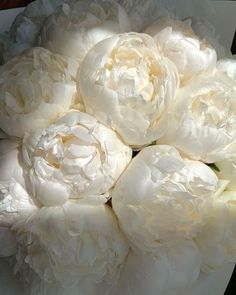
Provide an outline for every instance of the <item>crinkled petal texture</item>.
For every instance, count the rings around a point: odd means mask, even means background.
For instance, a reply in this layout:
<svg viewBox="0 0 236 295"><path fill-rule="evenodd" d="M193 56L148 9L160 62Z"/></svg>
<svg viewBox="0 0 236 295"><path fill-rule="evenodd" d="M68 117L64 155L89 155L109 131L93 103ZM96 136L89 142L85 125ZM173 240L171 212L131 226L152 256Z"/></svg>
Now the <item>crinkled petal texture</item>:
<svg viewBox="0 0 236 295"><path fill-rule="evenodd" d="M128 237L131 244L139 249L147 251L156 251L161 245L167 241L175 240L177 237L186 238L190 238L194 237L204 224L204 220L208 213L208 209L211 205L212 197L216 192L218 188L218 179L214 172L206 165L201 162L183 159L175 148L170 146L163 146L159 145L145 148L135 157L117 182L112 193L112 201L114 210L118 218L122 228Z"/></svg>
<svg viewBox="0 0 236 295"><path fill-rule="evenodd" d="M196 36L191 27L191 20L182 21L173 19L169 17L161 17L146 29L145 33L152 35L157 45L159 50L175 64L179 72L180 77L182 83L186 83L186 81L206 71L214 69L216 65L217 56L215 51L205 40L201 40Z"/></svg>
<svg viewBox="0 0 236 295"><path fill-rule="evenodd" d="M64 2L64 0L49 0L51 1L43 0L38 0L32 2L25 8L23 12L18 15L14 21L7 35L9 41L4 43L3 59L5 62L14 56L21 54L25 50L31 48L35 43L39 32L47 16L51 14L56 8ZM1 53L0 56L1 59Z"/></svg>
<svg viewBox="0 0 236 295"><path fill-rule="evenodd" d="M41 288L45 288L58 284L62 290L65 289L70 293L71 289L78 291L71 294L99 294L98 290L103 289L102 295L106 294L106 288L109 289L116 279L128 253L128 245L125 238L119 229L116 218L110 207L103 205L97 205L87 204L76 201L69 201L61 207L48 208L44 207L37 212L25 221L20 223L16 224L14 228L17 232L17 241L19 244L16 259L17 259L16 270L24 275L24 280L30 284L35 282L31 279L32 275L37 274L38 280L42 280L41 284ZM49 292L38 289L38 293L34 289L34 294L52 294Z"/></svg>
<svg viewBox="0 0 236 295"><path fill-rule="evenodd" d="M62 56L54 54L47 50L42 48L34 48L20 56L16 57L1 67L0 72L0 125L3 130L11 136L23 137L24 133L36 130L38 128L43 128L47 126L68 110L76 103L77 94L75 78L78 66L77 62Z"/></svg>
<svg viewBox="0 0 236 295"><path fill-rule="evenodd" d="M36 208L27 191L28 183L24 175L23 164L19 150L17 142L12 142L8 140L2 140L0 143L0 257L9 256L14 254L16 249L15 234L9 229L19 217L30 215Z"/></svg>
<svg viewBox="0 0 236 295"><path fill-rule="evenodd" d="M42 28L39 38L39 44L55 52L75 58L82 61L87 52L97 43L115 34L131 31L130 23L128 15L120 5L114 1L94 1L90 0L86 1L77 1L73 0L64 4L53 14L49 17Z"/></svg>
<svg viewBox="0 0 236 295"><path fill-rule="evenodd" d="M101 124L92 116L78 111L71 111L54 124L46 129L25 137L23 148L25 162L28 164L30 171L31 184L37 199L45 206L52 206L62 204L69 198L92 198L97 199L99 194L101 202L106 202L107 196L103 195L113 186L118 178L130 161L132 156L132 150L119 139L115 132Z"/></svg>
<svg viewBox="0 0 236 295"><path fill-rule="evenodd" d="M200 266L201 258L199 250L196 244L190 240L183 240L179 241L175 241L174 244L168 244L161 248L157 253L153 254L130 250L125 265L121 273L120 279L114 287L110 294L113 295L118 295L122 294L127 295L141 295L145 294L152 295L161 294L168 295L181 294L181 290L188 286L198 278L200 271Z"/></svg>
<svg viewBox="0 0 236 295"><path fill-rule="evenodd" d="M236 143L236 91L235 82L224 73L218 71L210 75L203 75L194 80L183 88L179 90L178 94L166 121L169 125L165 134L157 143L173 145L189 157L196 160L200 160L206 163L212 163L223 160L234 153L232 148Z"/></svg>
<svg viewBox="0 0 236 295"><path fill-rule="evenodd" d="M219 197L215 200L213 208L209 211L206 224L203 229L198 235L195 239L196 242L200 248L202 255L202 265L201 267L204 272L209 272L216 271L225 264L229 262L236 262L236 191L228 192L226 191Z"/></svg>
<svg viewBox="0 0 236 295"><path fill-rule="evenodd" d="M117 35L102 41L93 47L86 56L82 63L79 72L79 88L85 105L86 111L93 114L98 120L114 129L123 139L127 144L138 147L149 143L158 138L164 133L165 125L161 123L163 115L168 109L175 97L175 93L178 86L178 76L176 68L169 60L159 55L154 40L146 34L134 33Z"/></svg>

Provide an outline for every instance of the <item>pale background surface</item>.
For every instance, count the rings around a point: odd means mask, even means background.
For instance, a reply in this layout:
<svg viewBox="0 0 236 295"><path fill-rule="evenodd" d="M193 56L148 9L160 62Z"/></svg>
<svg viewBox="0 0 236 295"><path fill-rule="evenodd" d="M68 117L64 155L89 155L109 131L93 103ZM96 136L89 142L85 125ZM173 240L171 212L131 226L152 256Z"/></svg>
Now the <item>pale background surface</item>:
<svg viewBox="0 0 236 295"><path fill-rule="evenodd" d="M223 295L232 274L234 268L234 264L228 264L219 271L215 273L208 275L201 275L198 281L192 286L184 292L182 290L180 295ZM230 49L233 38L235 31L236 1L214 1L215 8L217 12L217 21L215 26L221 37L221 42ZM25 295L21 284L12 276L12 272L10 268L7 263L7 259L0 259L0 294L5 295ZM23 10L23 8L15 9L0 11L0 33L8 29L17 14Z"/></svg>

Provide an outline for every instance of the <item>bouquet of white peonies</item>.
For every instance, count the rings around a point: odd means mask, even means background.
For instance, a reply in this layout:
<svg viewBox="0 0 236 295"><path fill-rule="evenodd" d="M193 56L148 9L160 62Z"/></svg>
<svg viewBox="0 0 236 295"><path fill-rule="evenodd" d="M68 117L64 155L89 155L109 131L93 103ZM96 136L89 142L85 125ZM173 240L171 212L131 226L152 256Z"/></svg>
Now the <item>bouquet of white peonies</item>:
<svg viewBox="0 0 236 295"><path fill-rule="evenodd" d="M201 38L192 18L185 19L171 8L171 0L165 8L160 1L138 1L133 7L134 1L91 0L87 1L48 1L37 0L26 9L13 25L2 49L1 56L5 62L0 68L0 188L0 257L9 257L14 273L23 280L26 295L177 295L197 280L201 271L207 273L215 271L230 261L236 261L236 61L229 57L219 59L217 41L213 36ZM160 8L156 14L150 11Z"/></svg>

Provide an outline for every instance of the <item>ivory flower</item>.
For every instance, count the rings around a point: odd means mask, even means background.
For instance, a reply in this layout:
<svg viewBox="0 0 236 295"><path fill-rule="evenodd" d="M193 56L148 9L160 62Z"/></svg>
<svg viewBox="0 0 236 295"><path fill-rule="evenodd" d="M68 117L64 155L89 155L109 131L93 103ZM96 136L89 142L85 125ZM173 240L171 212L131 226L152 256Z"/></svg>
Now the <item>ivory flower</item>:
<svg viewBox="0 0 236 295"><path fill-rule="evenodd" d="M213 197L218 188L218 179L214 172L206 165L201 162L183 159L175 148L170 146L163 146L159 145L145 148L135 157L117 182L112 194L112 201L114 210L124 231L132 245L137 248L146 251L155 251L166 241L174 240L178 237L185 238L191 238L195 236L202 227Z"/></svg>
<svg viewBox="0 0 236 295"><path fill-rule="evenodd" d="M14 21L4 39L2 55L5 62L15 56L21 54L25 50L30 48L35 45L37 38L39 32L47 16L54 12L55 9L65 1L63 0L49 0L51 1L43 0L37 0L27 5L23 12L17 15ZM1 59L1 51L0 53L0 61Z"/></svg>
<svg viewBox="0 0 236 295"><path fill-rule="evenodd" d="M190 285L198 278L200 271L200 266L201 258L199 250L196 244L190 240L183 240L163 246L156 254L145 253L138 251L130 251L127 258L119 280L111 292L111 295L118 295L122 293L124 295L131 295L129 294L141 295L145 294L152 295L161 294L170 295L174 294Z"/></svg>
<svg viewBox="0 0 236 295"><path fill-rule="evenodd" d="M200 248L202 255L202 270L206 272L210 272L215 271L225 264L229 262L236 262L236 196L236 190L231 192L224 192L220 197L216 198L213 208L209 211L206 224L201 232L197 236L195 240Z"/></svg>
<svg viewBox="0 0 236 295"><path fill-rule="evenodd" d="M166 133L157 143L173 145L189 157L196 160L200 160L206 163L213 163L223 160L228 157L233 153L232 148L236 143L236 89L234 81L225 74L217 70L216 73L209 75L203 75L189 83L183 88L179 90L178 94L166 121L168 125Z"/></svg>
<svg viewBox="0 0 236 295"><path fill-rule="evenodd" d="M144 32L152 35L157 45L159 50L175 64L179 72L182 83L206 71L213 70L215 67L217 58L215 50L205 41L207 40L201 40L196 36L191 27L191 20L182 21L173 19L169 17L161 17L147 28Z"/></svg>
<svg viewBox="0 0 236 295"><path fill-rule="evenodd" d="M34 211L36 207L29 195L27 189L28 184L24 175L23 165L22 158L19 151L18 145L16 142L12 142L8 140L1 140L0 145L0 256L10 256L15 254L16 248L15 235L9 228L20 218L29 214Z"/></svg>
<svg viewBox="0 0 236 295"><path fill-rule="evenodd" d="M146 34L132 33L117 35L102 41L93 47L86 56L82 63L79 72L79 88L85 105L86 111L92 114L101 122L117 131L126 143L133 146L141 146L149 143L158 138L164 131L165 127L162 123L162 119L163 115L168 109L175 97L175 93L178 86L178 75L175 67L168 59L161 57L158 53L157 48L152 38Z"/></svg>
<svg viewBox="0 0 236 295"><path fill-rule="evenodd" d="M39 44L55 52L75 58L82 61L87 52L98 42L118 33L126 32L131 30L130 25L129 18L127 14L119 4L114 1L102 1L98 2L89 0L90 1L69 1L68 3L64 3L56 12L49 17L42 28L39 38Z"/></svg>
<svg viewBox="0 0 236 295"><path fill-rule="evenodd" d="M108 196L104 195L112 187L131 159L132 153L131 149L122 142L114 132L101 124L92 116L78 111L71 111L54 124L47 128L34 134L25 137L23 149L25 161L30 169L29 173L33 190L36 197L43 205L47 206L63 204L69 198L99 198L105 203Z"/></svg>
<svg viewBox="0 0 236 295"><path fill-rule="evenodd" d="M17 262L16 269L23 275L26 282L28 277L32 272L37 274L38 279L42 280L41 287L47 287L47 285L59 284L61 291L66 290L70 293L71 289L76 290L75 294L105 294L116 279L128 253L128 246L126 241L117 224L117 221L110 207L103 205L94 205L76 201L69 201L61 207L47 207L42 208L24 222L17 224L14 228L17 232L18 251L16 256ZM35 294L51 294L50 292L39 290L34 290ZM29 284L36 283L30 279ZM101 289L103 293L95 292Z"/></svg>
<svg viewBox="0 0 236 295"><path fill-rule="evenodd" d="M1 67L0 72L0 125L3 130L11 136L23 137L25 132L35 131L38 128L43 128L49 125L71 108L76 101L77 94L75 82L75 77L78 65L73 61L62 56L56 55L45 49L41 48L34 48L21 56L16 57Z"/></svg>

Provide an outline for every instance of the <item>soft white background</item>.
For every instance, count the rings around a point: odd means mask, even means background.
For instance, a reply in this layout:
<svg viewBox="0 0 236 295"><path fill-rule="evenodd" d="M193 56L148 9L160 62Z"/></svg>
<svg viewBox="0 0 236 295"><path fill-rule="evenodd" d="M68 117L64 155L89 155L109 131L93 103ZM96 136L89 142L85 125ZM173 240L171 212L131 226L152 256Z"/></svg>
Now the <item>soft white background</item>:
<svg viewBox="0 0 236 295"><path fill-rule="evenodd" d="M223 295L229 281L234 268L234 264L228 264L219 271L207 276L202 274L197 282L187 290L178 295ZM224 44L229 48L230 48L235 30L236 1L214 1L214 5L217 13L217 21L215 25L217 32L219 32L222 44ZM11 270L8 265L6 259L0 259L0 295L24 295L24 290L23 292L22 286L12 275ZM17 14L23 10L23 8L15 9L0 11L0 32L7 30Z"/></svg>

